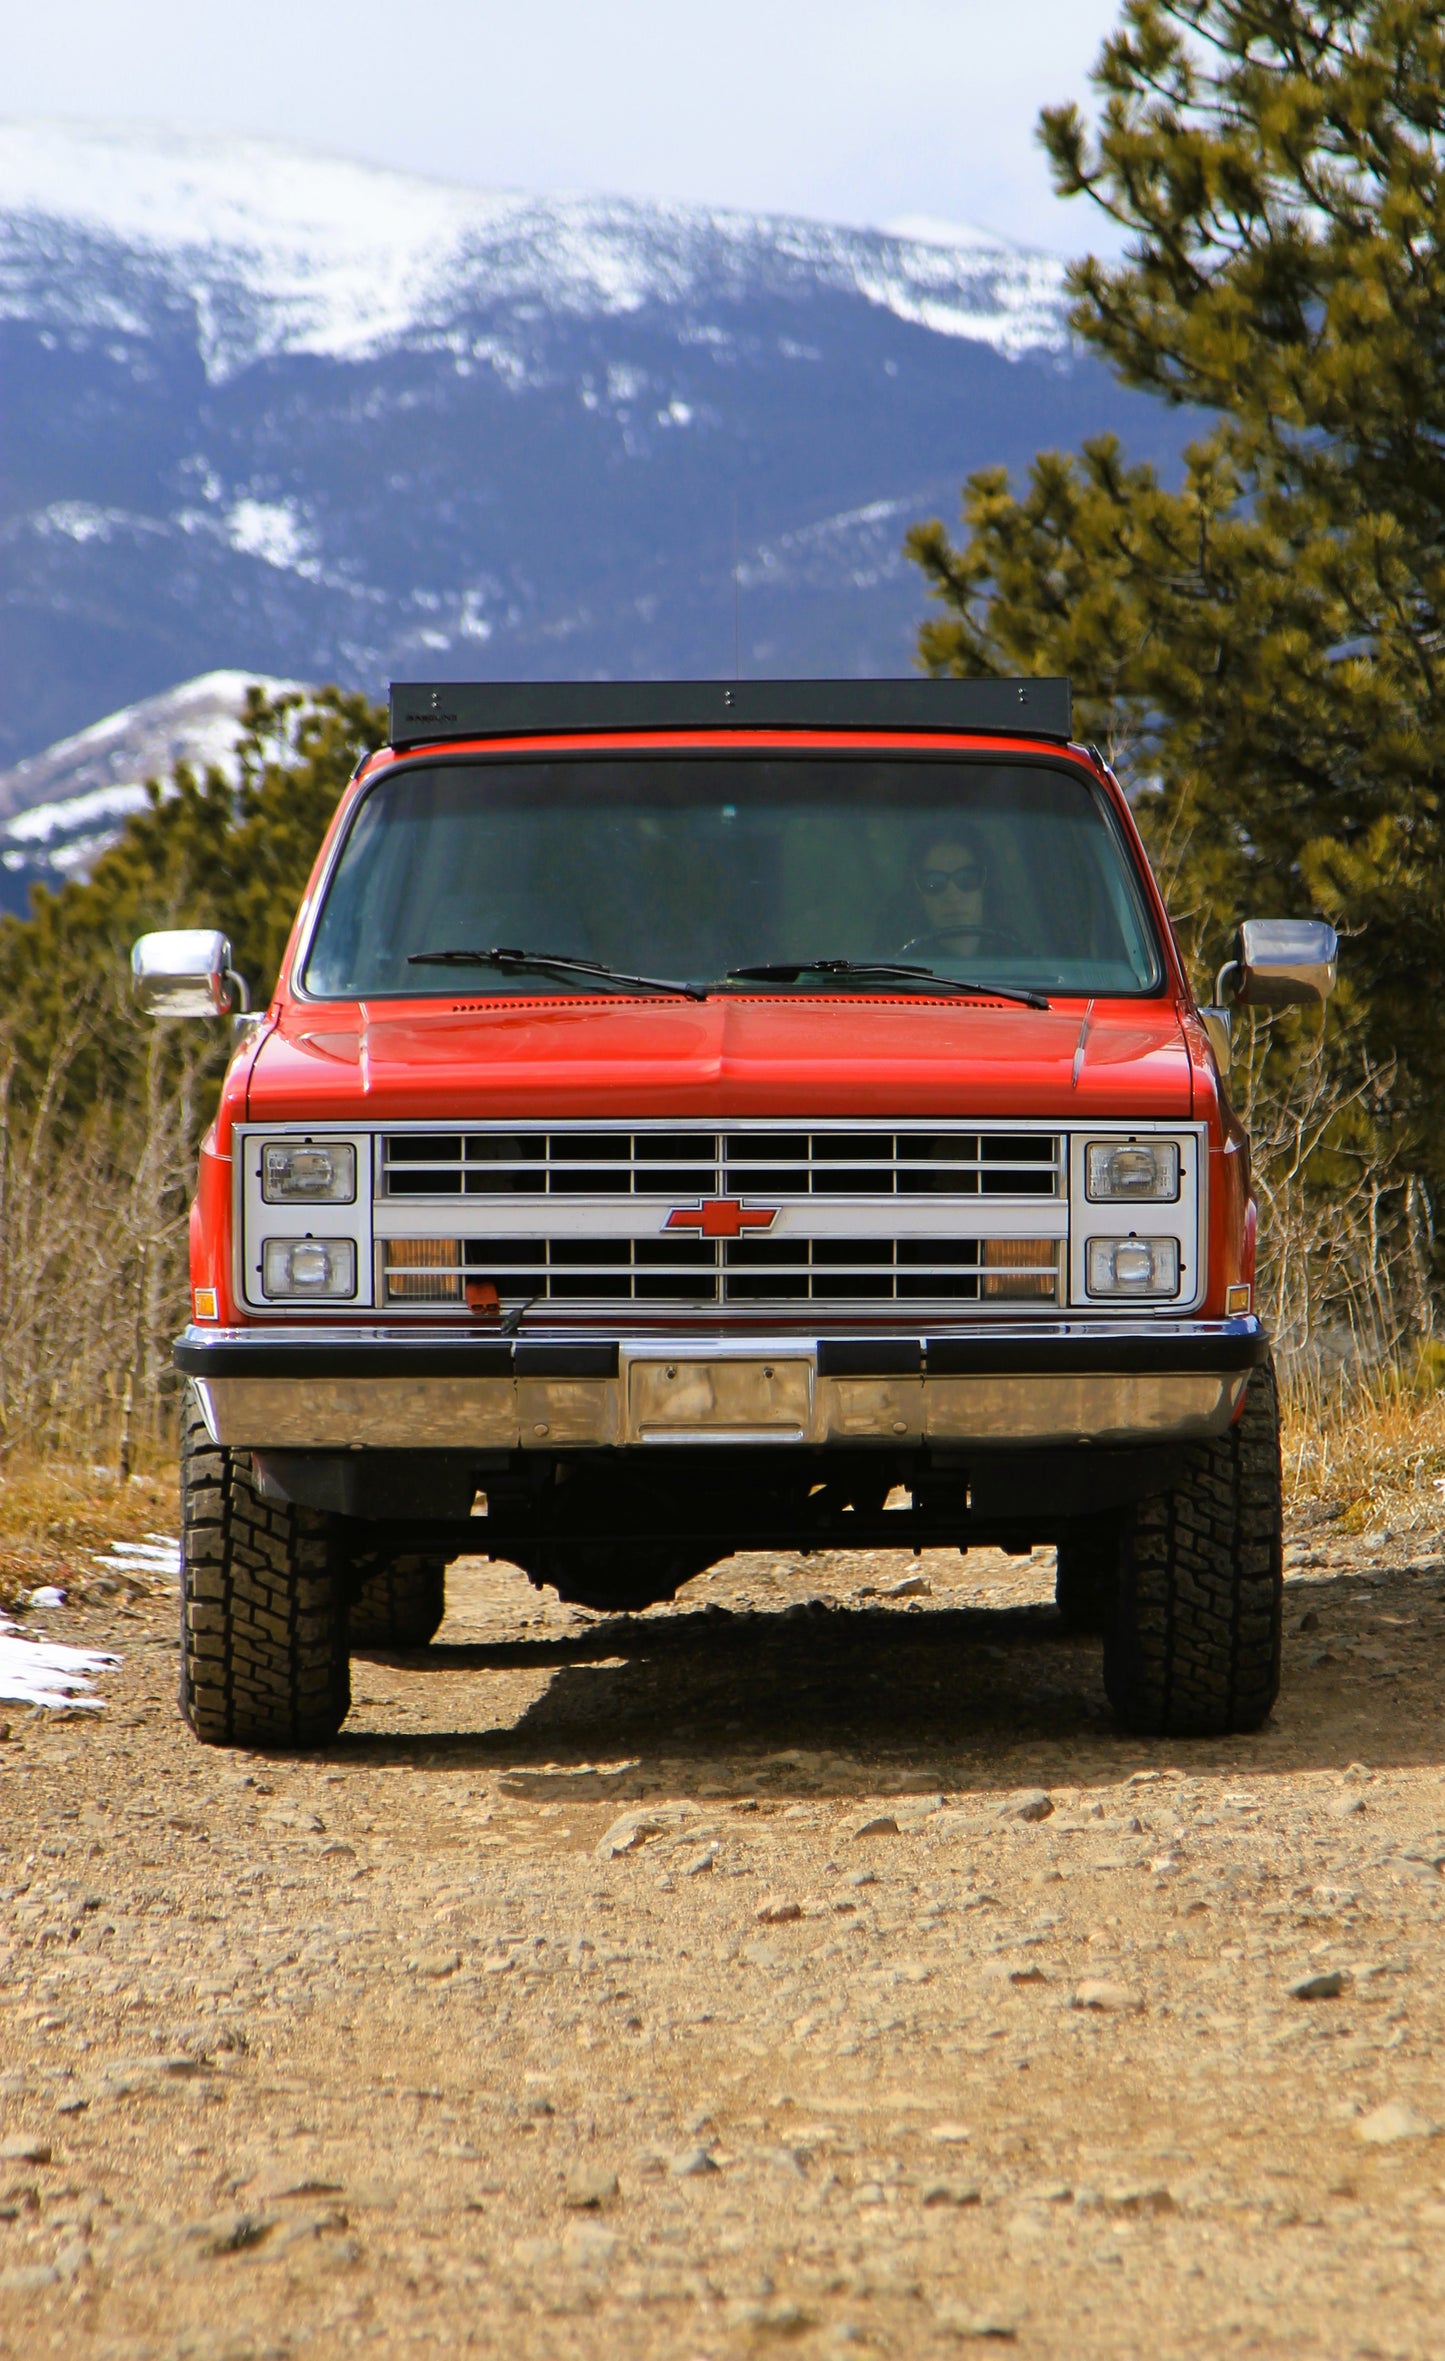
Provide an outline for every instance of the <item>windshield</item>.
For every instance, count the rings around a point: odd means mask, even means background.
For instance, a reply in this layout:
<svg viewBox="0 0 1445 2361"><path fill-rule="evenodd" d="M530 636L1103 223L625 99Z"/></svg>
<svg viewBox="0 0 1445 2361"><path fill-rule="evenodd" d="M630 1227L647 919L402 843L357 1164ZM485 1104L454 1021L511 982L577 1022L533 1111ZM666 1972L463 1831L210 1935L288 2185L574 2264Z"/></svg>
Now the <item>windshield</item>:
<svg viewBox="0 0 1445 2361"><path fill-rule="evenodd" d="M742 967L806 961L905 962L949 978L1081 995L1135 994L1159 988L1160 957L1132 868L1100 797L1083 775L1039 763L917 758L671 755L418 765L384 777L359 806L319 913L302 981L316 997L420 996L460 985L485 995L597 992L596 979L563 974L459 967L447 984L416 955L506 947L591 960L628 971L714 985ZM796 982L735 980L728 990L845 990L846 976L801 975Z"/></svg>

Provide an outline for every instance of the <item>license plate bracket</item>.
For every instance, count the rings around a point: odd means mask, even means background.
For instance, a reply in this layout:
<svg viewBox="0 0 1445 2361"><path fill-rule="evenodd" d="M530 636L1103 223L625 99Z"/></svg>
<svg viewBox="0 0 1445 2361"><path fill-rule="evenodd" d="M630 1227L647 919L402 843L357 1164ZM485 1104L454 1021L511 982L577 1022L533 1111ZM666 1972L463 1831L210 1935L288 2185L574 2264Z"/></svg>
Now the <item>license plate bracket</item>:
<svg viewBox="0 0 1445 2361"><path fill-rule="evenodd" d="M794 1356L716 1357L682 1354L670 1358L650 1357L630 1360L626 1367L626 1422L629 1441L640 1443L719 1442L805 1442L812 1430L813 1366L810 1359Z"/></svg>

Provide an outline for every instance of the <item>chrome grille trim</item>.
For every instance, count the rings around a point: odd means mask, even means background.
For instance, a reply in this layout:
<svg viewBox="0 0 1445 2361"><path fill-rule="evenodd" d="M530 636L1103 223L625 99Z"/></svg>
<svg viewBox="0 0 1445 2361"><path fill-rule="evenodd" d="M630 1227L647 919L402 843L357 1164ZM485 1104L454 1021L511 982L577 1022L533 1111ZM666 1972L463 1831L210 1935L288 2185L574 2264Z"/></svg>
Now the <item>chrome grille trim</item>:
<svg viewBox="0 0 1445 2361"><path fill-rule="evenodd" d="M839 1304L1059 1303L1062 1239L826 1238L786 1235L714 1242L685 1238L395 1238L379 1243L378 1297L383 1305L462 1304L467 1279L492 1283L503 1309L519 1303L733 1305L826 1303Z"/></svg>
<svg viewBox="0 0 1445 2361"><path fill-rule="evenodd" d="M796 1198L839 1196L1061 1197L1066 1191L1064 1143L1057 1132L1022 1127L1005 1132L933 1122L915 1125L674 1127L627 1130L580 1127L548 1129L459 1128L456 1132L386 1132L380 1138L377 1187L382 1200L440 1200L450 1197L639 1196L663 1199L727 1194Z"/></svg>

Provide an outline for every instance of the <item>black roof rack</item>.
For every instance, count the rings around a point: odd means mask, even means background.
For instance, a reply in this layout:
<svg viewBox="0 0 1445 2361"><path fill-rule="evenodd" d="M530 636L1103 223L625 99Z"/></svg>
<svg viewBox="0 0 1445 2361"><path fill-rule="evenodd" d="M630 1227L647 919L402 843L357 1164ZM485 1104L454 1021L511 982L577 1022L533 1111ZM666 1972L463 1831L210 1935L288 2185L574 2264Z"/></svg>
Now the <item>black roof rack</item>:
<svg viewBox="0 0 1445 2361"><path fill-rule="evenodd" d="M1066 678L979 680L906 678L902 679L711 682L397 682L390 685L390 742L401 749L444 739L599 731L716 728L886 728L1019 734L1068 741L1072 727L1071 685Z"/></svg>

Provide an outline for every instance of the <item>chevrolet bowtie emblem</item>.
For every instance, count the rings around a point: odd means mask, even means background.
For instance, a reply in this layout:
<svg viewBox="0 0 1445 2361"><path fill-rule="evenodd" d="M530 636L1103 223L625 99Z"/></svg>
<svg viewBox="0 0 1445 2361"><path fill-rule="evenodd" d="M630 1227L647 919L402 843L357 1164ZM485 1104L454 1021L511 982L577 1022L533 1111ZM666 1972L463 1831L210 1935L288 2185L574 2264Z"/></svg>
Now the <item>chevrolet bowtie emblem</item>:
<svg viewBox="0 0 1445 2361"><path fill-rule="evenodd" d="M770 1229L777 1217L779 1209L745 1205L737 1199L718 1198L702 1201L693 1207L679 1207L670 1212L664 1225L667 1230L696 1230L706 1239L738 1239L745 1231Z"/></svg>

